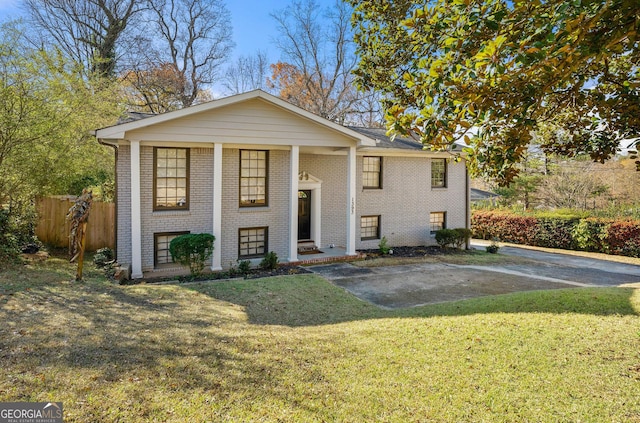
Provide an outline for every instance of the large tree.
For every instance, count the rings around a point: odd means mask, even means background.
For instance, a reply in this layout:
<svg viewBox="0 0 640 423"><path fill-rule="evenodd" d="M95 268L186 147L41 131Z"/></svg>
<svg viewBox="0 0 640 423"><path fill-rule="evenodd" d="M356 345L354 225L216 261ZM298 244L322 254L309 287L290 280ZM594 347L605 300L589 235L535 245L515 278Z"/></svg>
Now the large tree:
<svg viewBox="0 0 640 423"><path fill-rule="evenodd" d="M226 70L222 79L224 88L228 94L238 94L257 89L262 89L266 86L267 80L267 71L269 67L266 53L258 51L253 56L249 55L244 55L237 58L235 62L230 65Z"/></svg>
<svg viewBox="0 0 640 423"><path fill-rule="evenodd" d="M415 136L431 148L444 149L457 139L464 139L472 145L469 151L473 170L506 182L517 174L516 163L520 160L539 125L554 122L567 130L560 138L550 137L543 144L544 149L570 154L587 153L595 160L602 161L614 154L621 138L631 135L640 135L640 50L638 45L640 29L640 4L637 0L547 1L515 0L451 0L415 1L347 0L355 9L352 20L361 59L356 74L360 88L379 90L384 97L387 125L392 133Z"/></svg>
<svg viewBox="0 0 640 423"><path fill-rule="evenodd" d="M351 115L355 113L364 113L362 99L371 94L360 93L354 88L352 71L357 63L351 30L349 22L352 10L347 4L338 0L333 8L325 10L313 0L294 0L286 8L272 13L279 35L276 41L284 60L272 66L270 86L277 94L295 104L327 119L343 123L353 121Z"/></svg>
<svg viewBox="0 0 640 423"><path fill-rule="evenodd" d="M181 107L187 107L200 101L206 93L206 87L217 81L220 66L226 61L233 47L230 13L222 0L148 0L153 13L154 27L160 38L154 45L148 61L159 65L169 64L180 83L176 101Z"/></svg>
<svg viewBox="0 0 640 423"><path fill-rule="evenodd" d="M34 24L42 30L46 36L51 37L54 41L56 46L61 49L71 58L78 63L83 64L86 73L101 76L114 76L119 55L123 53L128 42L136 37L130 32L132 22L146 7L146 2L139 0L24 0L25 6Z"/></svg>
<svg viewBox="0 0 640 423"><path fill-rule="evenodd" d="M69 193L78 180L90 178L100 172L109 173L113 168L113 153L106 148L98 145L90 134L90 130L113 123L119 114L111 87L107 85L90 85L82 76L79 70L59 52L33 48L24 42L23 29L11 22L0 27L0 107L0 212L8 213L9 219L19 221L30 214L35 196L40 195Z"/></svg>

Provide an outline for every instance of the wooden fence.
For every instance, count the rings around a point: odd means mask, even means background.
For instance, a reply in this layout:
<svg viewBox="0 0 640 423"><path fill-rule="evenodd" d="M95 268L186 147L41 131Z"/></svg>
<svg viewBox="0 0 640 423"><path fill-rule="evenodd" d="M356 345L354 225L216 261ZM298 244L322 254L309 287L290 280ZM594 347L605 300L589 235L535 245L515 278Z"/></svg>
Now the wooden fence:
<svg viewBox="0 0 640 423"><path fill-rule="evenodd" d="M38 199L36 206L39 214L39 220L36 230L36 234L43 243L58 247L69 247L70 222L65 219L69 209L74 204L75 196L55 196ZM86 241L86 251L94 251L103 247L115 248L115 203L93 202L88 219Z"/></svg>

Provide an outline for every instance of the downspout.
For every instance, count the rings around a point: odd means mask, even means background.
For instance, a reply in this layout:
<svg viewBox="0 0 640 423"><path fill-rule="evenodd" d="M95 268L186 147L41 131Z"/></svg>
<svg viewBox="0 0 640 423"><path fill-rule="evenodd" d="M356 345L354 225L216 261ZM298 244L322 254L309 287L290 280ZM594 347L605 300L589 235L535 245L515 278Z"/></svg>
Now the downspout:
<svg viewBox="0 0 640 423"><path fill-rule="evenodd" d="M467 166L466 159L465 161L465 228L470 230L470 192L469 188L470 184L469 177L469 172ZM471 238L468 238L466 245L466 249L468 250L471 248L470 245Z"/></svg>
<svg viewBox="0 0 640 423"><path fill-rule="evenodd" d="M118 149L116 145L105 143L96 137L97 140L100 145L111 147L114 149L114 216L114 257L117 263L118 257L117 258L118 244L118 238L117 234L118 228L118 203L117 199L118 193L118 174L117 170L118 154ZM95 131L93 131L93 135L96 135Z"/></svg>

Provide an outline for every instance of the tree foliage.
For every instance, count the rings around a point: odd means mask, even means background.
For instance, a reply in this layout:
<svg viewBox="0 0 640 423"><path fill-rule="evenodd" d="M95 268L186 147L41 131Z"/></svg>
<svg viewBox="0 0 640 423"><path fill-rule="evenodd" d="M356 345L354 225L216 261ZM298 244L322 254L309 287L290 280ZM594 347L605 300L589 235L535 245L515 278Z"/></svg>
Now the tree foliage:
<svg viewBox="0 0 640 423"><path fill-rule="evenodd" d="M213 235L204 233L198 234L189 234L181 235L171 240L169 248L173 260L181 265L189 267L190 271L192 277L196 277L202 274L206 260L210 258L213 252L215 238Z"/></svg>
<svg viewBox="0 0 640 423"><path fill-rule="evenodd" d="M158 114L179 109L182 105L179 99L182 95L183 77L171 63L164 63L156 64L150 63L146 66L124 72L121 78L121 87L127 106L130 111L150 113Z"/></svg>
<svg viewBox="0 0 640 423"><path fill-rule="evenodd" d="M32 215L33 201L37 195L68 193L76 181L97 172L113 173L113 153L105 147L100 147L90 135L90 130L112 123L120 113L113 99L115 93L111 86L100 83L88 84L77 68L67 62L65 56L58 51L49 51L32 47L25 42L23 28L15 23L6 23L0 29L0 123L0 207L9 211L9 219L18 219Z"/></svg>
<svg viewBox="0 0 640 423"><path fill-rule="evenodd" d="M364 89L375 88L383 94L387 125L392 133L419 137L429 148L444 149L457 139L464 139L472 146L469 150L472 170L477 173L495 177L506 183L518 173L515 164L520 160L539 125L554 121L566 130L562 137L549 137L543 145L545 150L572 154L587 153L593 160L604 161L614 154L621 138L640 134L640 51L638 44L640 25L640 4L637 0L549 1L515 0L439 0L420 2L413 1L347 0L355 9L352 19L360 60L356 73L359 86Z"/></svg>

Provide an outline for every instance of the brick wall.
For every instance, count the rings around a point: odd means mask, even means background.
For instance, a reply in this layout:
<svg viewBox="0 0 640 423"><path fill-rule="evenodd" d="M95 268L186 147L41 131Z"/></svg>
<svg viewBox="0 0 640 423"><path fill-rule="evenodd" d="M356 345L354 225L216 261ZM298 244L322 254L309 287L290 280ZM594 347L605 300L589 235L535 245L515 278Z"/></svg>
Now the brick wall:
<svg viewBox="0 0 640 423"><path fill-rule="evenodd" d="M190 185L189 210L181 211L153 211L153 147L141 146L141 211L142 233L142 271L154 270L154 233L190 231L192 233L212 233L213 229L212 215L213 205L212 199L213 181L213 148L190 148Z"/></svg>
<svg viewBox="0 0 640 423"><path fill-rule="evenodd" d="M381 215L381 235L386 236L391 246L435 244L435 239L429 233L429 212L443 212L447 213L447 228L465 227L466 212L465 193L465 167L463 163L448 162L448 188L432 189L430 185L430 159L422 157L383 157L383 188L379 190L362 189L362 156L357 156L356 248L377 248L378 240L360 241L360 217L364 215ZM239 149L223 149L222 218L222 234L216 243L221 249L221 263L224 269L236 264L238 256L238 228L267 226L269 230L268 251L275 251L282 262L288 257L289 223L289 173L290 151L272 149L269 153L269 203L267 207L239 208ZM212 233L213 148L191 148L190 153L190 209L186 211L165 211L153 212L153 147L142 146L141 151L142 271L154 270L154 233L183 231ZM299 169L322 180L322 248L332 244L344 247L346 243L346 229L347 155L320 155L300 154ZM130 150L128 146L120 146L118 158L118 258L121 263L131 263L130 192Z"/></svg>
<svg viewBox="0 0 640 423"><path fill-rule="evenodd" d="M447 188L431 189L431 159L420 157L383 157L382 172L382 189L362 189L362 157L359 155L357 162L358 177L357 182L357 248L369 249L378 247L379 240L360 241L360 217L364 215L380 215L380 236L386 236L390 246L410 246L435 244L435 239L430 233L429 216L431 212L446 212L447 228L465 227L466 211L465 180L466 176L464 163L447 162Z"/></svg>
<svg viewBox="0 0 640 423"><path fill-rule="evenodd" d="M264 207L239 208L239 177L240 155L239 149L223 149L223 156L222 218L221 263L223 268L227 268L231 265L235 265L238 257L238 229L243 228L268 226L268 251L274 251L278 256L280 261L284 261L288 257L289 221L289 185L290 151L274 150L269 151L268 206Z"/></svg>

